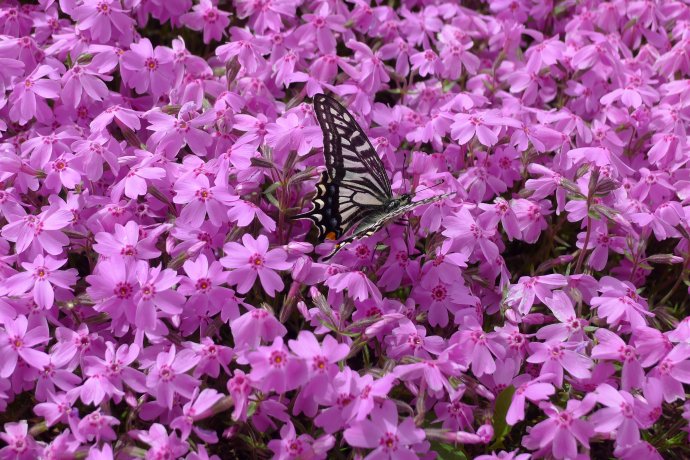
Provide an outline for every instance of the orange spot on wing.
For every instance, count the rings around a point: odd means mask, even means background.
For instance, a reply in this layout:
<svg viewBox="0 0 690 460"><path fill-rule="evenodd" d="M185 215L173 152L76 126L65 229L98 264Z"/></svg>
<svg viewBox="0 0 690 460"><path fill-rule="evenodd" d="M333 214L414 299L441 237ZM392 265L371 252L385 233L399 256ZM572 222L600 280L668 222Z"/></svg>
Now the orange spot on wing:
<svg viewBox="0 0 690 460"><path fill-rule="evenodd" d="M325 235L325 238L329 240L335 240L336 238L336 233L331 231Z"/></svg>

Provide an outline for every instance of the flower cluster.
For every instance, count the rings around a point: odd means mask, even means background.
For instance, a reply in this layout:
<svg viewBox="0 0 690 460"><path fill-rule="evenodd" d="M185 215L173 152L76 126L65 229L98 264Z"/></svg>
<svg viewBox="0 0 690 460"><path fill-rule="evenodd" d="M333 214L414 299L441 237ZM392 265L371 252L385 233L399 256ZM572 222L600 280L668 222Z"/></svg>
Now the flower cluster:
<svg viewBox="0 0 690 460"><path fill-rule="evenodd" d="M356 0L40 0L34 3L6 0L0 8L0 459L260 458L477 459L687 458L690 415L690 321L687 316L690 252L690 3L680 0L406 0L387 2ZM323 135L310 101L319 92L339 97L364 129L389 173L395 194L419 192L415 200L446 192L447 198L414 209L403 219L347 246L325 263L333 242L318 243L310 221L290 219L307 208L323 169Z"/></svg>

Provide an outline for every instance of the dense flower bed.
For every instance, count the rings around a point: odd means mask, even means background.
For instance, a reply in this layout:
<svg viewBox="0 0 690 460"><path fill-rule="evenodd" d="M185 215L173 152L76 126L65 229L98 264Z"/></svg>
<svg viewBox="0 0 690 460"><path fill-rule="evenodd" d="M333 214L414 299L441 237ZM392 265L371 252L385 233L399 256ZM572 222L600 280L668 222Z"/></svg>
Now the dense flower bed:
<svg viewBox="0 0 690 460"><path fill-rule="evenodd" d="M690 191L690 6L687 1L505 0L457 2L438 0L347 1L259 0L46 0L23 4L8 0L0 5L0 410L0 459L223 458L375 459L680 458L689 456L687 386L690 382L690 331L688 295ZM310 101L318 92L336 95L360 121L385 164L397 193L420 189L419 198L450 192L451 197L411 211L406 218L346 247L328 262L318 262L333 243L318 244L310 221L289 218L307 209L323 167L323 138Z"/></svg>

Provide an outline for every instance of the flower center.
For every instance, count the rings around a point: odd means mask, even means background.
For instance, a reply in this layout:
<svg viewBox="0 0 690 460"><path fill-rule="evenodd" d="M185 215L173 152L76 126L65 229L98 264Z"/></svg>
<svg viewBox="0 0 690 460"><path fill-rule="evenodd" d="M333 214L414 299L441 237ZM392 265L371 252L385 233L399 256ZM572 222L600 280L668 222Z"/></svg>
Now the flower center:
<svg viewBox="0 0 690 460"><path fill-rule="evenodd" d="M249 261L250 265L257 270L263 266L265 261L264 260L263 256L257 253L256 253L251 256L250 255Z"/></svg>

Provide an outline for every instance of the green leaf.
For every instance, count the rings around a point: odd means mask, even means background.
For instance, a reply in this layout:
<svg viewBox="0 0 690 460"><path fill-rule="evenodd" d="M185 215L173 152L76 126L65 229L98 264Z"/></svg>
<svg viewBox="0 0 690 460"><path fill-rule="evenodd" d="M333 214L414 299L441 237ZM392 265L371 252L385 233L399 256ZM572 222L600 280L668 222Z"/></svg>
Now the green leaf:
<svg viewBox="0 0 690 460"><path fill-rule="evenodd" d="M431 450L437 453L437 460L467 460L468 458L460 446L456 446L451 444L448 444L437 441L431 441Z"/></svg>
<svg viewBox="0 0 690 460"><path fill-rule="evenodd" d="M503 440L511 428L506 421L506 416L512 401L513 396L516 390L514 386L510 385L501 392L498 396L495 403L494 412L492 421L494 430L494 442L488 450L494 450L503 447Z"/></svg>

